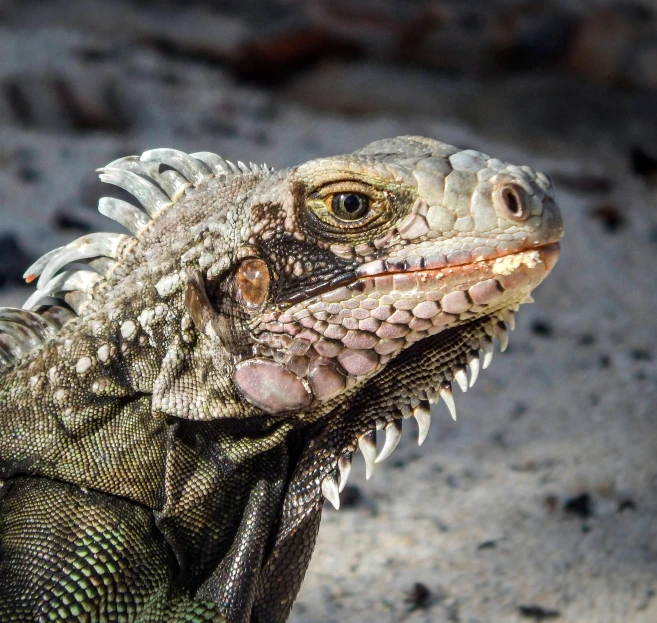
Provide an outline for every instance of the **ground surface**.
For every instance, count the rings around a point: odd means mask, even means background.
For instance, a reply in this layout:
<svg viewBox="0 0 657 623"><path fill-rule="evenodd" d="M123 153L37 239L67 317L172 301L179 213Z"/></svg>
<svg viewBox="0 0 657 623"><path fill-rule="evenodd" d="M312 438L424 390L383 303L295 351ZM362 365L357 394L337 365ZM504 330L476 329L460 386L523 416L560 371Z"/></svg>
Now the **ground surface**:
<svg viewBox="0 0 657 623"><path fill-rule="evenodd" d="M164 145L189 151L212 150L228 158L287 166L315 156L347 152L377 138L411 133L429 136L539 168L554 178L566 225L562 257L553 274L536 292L536 304L522 308L510 345L468 394L456 396L460 419L455 424L439 406L424 447L416 447L414 423L406 423L402 444L367 484L358 462L341 511L326 510L315 555L291 619L296 623L354 621L498 623L551 620L573 623L654 623L657 619L657 318L657 221L656 100L651 74L624 64L626 89L615 90L597 74L595 83L553 62L546 71L440 74L426 59L449 58L445 47L432 56L430 37L422 59L396 64L379 49L381 21L343 20L349 41L365 42L359 51L331 38L341 17L320 12L327 3L316 2L296 21L266 2L272 19L242 20L238 11L215 13L199 2L155 12L136 3L54 2L0 3L0 296L2 304L19 304L30 291L16 288L21 272L35 257L88 231L107 230L108 222L94 211L103 190L92 170L120 156ZM454 37L477 61L487 51ZM294 62L314 56L320 60L300 68ZM635 2L631 19L647 17ZM448 9L453 2L430 4Z"/></svg>

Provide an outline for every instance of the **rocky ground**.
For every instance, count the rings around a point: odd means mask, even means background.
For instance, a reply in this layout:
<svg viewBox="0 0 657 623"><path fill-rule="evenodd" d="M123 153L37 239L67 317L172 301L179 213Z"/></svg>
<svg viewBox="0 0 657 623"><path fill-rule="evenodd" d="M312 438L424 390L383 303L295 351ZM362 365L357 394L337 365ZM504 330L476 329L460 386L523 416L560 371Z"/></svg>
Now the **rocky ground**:
<svg viewBox="0 0 657 623"><path fill-rule="evenodd" d="M536 293L536 303L523 309L511 344L468 394L456 397L460 416L455 424L439 406L426 444L418 449L412 422L394 454L367 483L359 463L338 513L327 507L315 555L291 619L296 623L354 621L498 623L553 620L574 623L652 623L657 620L657 349L654 342L657 326L657 19L649 2L394 2L202 2L0 1L0 298L3 304L19 304L30 290L19 285L21 272L35 257L86 232L108 230L108 221L94 211L98 198L109 190L95 180L94 169L120 156L159 146L215 151L227 158L286 166L315 156L346 152L381 137L412 133L426 135L543 170L554 179L566 226L562 257L553 274Z"/></svg>

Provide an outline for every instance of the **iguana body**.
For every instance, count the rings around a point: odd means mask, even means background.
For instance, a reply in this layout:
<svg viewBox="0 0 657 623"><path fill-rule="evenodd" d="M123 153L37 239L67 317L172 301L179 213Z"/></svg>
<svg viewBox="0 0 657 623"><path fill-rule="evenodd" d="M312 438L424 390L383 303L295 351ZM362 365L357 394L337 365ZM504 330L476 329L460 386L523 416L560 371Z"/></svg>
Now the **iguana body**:
<svg viewBox="0 0 657 623"><path fill-rule="evenodd" d="M429 427L429 403L442 398L453 411L452 380L465 390L492 355L492 336L506 344L506 324L556 261L562 222L548 180L542 174L418 136L379 141L349 155L320 159L278 173L255 165L234 165L206 152L189 156L173 150L157 150L115 161L100 176L137 196L146 211L114 199L101 200L100 210L125 225L134 235L95 234L50 253L28 270L27 280L41 277L24 310L0 311L0 358L4 364L0 426L0 621L182 621L277 622L286 620L311 556L325 497L337 507L355 449L363 451L368 473L397 446L403 418L416 417L421 443ZM376 460L376 430L385 430L386 442ZM71 263L88 262L88 271L69 267ZM54 306L50 294L66 300Z"/></svg>

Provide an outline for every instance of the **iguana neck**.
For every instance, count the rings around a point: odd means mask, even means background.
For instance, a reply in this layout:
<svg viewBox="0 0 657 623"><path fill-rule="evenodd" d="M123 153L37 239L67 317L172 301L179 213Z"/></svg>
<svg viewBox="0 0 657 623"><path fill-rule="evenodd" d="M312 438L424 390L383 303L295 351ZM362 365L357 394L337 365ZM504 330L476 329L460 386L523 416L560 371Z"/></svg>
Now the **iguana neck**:
<svg viewBox="0 0 657 623"><path fill-rule="evenodd" d="M2 390L2 411L14 420L13 434L23 438L22 456L1 467L6 477L33 475L71 482L78 486L129 499L152 510L159 530L170 547L181 585L191 591L200 591L207 599L226 604L227 612L248 612L259 589L261 570L277 525L291 471L302 448L292 420L267 416L199 422L173 418L152 409L153 391L167 356L182 340L180 333L173 333L163 342L141 339L158 312L145 294L137 323L117 317L114 321L77 323L36 355L29 364L9 372ZM96 422L98 439L85 430L86 441L71 423L78 421L81 410L89 412L85 420ZM205 517L204 540L196 539L198 518ZM78 453L78 435L81 442L98 449L94 452ZM161 309L171 326L181 326L180 319ZM231 590L229 579L239 576L240 591ZM160 479L144 479L143 473L160 474ZM0 437L0 447L8 440Z"/></svg>
<svg viewBox="0 0 657 623"><path fill-rule="evenodd" d="M137 321L91 317L90 321L72 320L53 341L42 346L29 363L8 372L3 380L1 414L12 421L13 440L0 436L0 449L20 437L14 453L0 451L0 456L12 456L12 465L6 467L11 475L30 474L65 480L85 487L119 495L149 506L157 504L157 485L138 482L133 472L126 468L120 443L129 440L130 418L134 417L147 428L141 439L130 439L130 447L148 441L151 451L143 458L131 457L143 469L159 467L164 463L167 432L163 418L151 417L150 402L153 383L164 353L165 345L144 343L137 334ZM81 453L78 448L91 436L93 450ZM85 421L91 422L95 432L91 432Z"/></svg>

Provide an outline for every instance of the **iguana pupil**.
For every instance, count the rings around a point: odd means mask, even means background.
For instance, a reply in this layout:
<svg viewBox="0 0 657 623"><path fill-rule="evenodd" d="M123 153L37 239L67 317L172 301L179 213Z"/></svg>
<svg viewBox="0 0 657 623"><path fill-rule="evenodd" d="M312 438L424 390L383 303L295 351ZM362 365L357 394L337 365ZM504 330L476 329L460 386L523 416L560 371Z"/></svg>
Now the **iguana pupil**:
<svg viewBox="0 0 657 623"><path fill-rule="evenodd" d="M335 216L343 220L347 220L351 221L359 219L366 215L369 209L369 198L363 195L354 193L339 193L333 196L331 204L332 209Z"/></svg>

